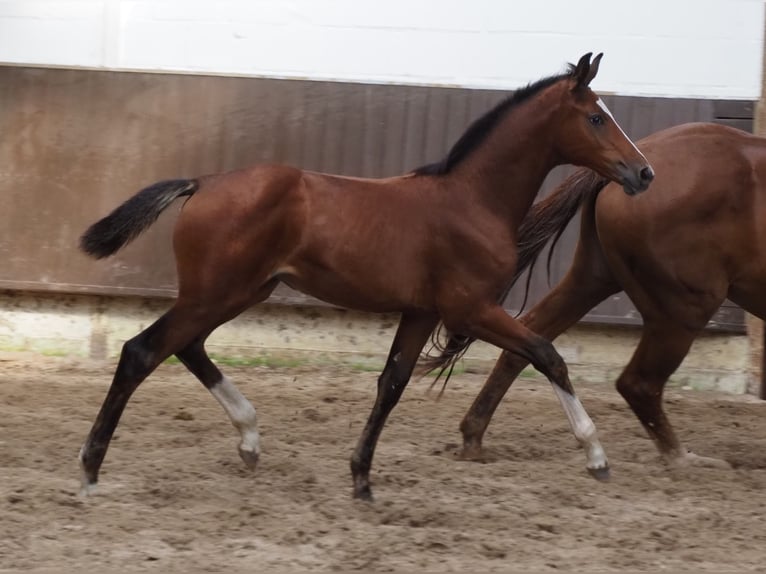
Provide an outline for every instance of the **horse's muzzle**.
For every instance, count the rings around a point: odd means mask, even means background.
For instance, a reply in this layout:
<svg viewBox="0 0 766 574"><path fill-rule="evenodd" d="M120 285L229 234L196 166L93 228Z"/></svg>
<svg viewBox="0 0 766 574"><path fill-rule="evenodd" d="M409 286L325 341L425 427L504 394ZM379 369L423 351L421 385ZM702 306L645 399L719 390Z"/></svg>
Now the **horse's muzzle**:
<svg viewBox="0 0 766 574"><path fill-rule="evenodd" d="M625 166L623 170L621 183L626 194L631 195L635 195L644 191L649 187L655 176L654 171L651 166L647 164L636 171Z"/></svg>

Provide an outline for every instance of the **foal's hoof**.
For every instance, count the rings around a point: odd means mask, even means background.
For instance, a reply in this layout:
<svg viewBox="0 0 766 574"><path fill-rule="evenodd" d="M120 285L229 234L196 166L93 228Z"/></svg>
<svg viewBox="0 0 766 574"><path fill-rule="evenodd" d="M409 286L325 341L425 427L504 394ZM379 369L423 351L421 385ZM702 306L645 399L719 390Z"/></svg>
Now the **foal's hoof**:
<svg viewBox="0 0 766 574"><path fill-rule="evenodd" d="M83 468L82 467L82 471L80 483L81 485L79 493L79 497L87 497L95 494L97 487L97 477L90 473Z"/></svg>
<svg viewBox="0 0 766 574"><path fill-rule="evenodd" d="M600 481L608 481L610 478L610 470L608 466L603 467L595 468L587 468L588 472L596 479Z"/></svg>
<svg viewBox="0 0 766 574"><path fill-rule="evenodd" d="M475 462L485 462L484 454L481 446L471 445L464 445L463 449L457 455L458 460L464 461Z"/></svg>
<svg viewBox="0 0 766 574"><path fill-rule="evenodd" d="M354 499L362 500L368 502L372 502L373 498L369 481L366 479L359 477L354 477L353 496Z"/></svg>
<svg viewBox="0 0 766 574"><path fill-rule="evenodd" d="M97 482L90 482L84 479L81 483L81 487L79 493L79 497L86 498L95 494L97 489Z"/></svg>
<svg viewBox="0 0 766 574"><path fill-rule="evenodd" d="M247 467L251 469L256 469L259 458L259 453L253 450L247 450L240 448L238 448L240 457Z"/></svg>
<svg viewBox="0 0 766 574"><path fill-rule="evenodd" d="M374 500L369 486L366 486L358 489L356 488L354 489L353 498L367 502L373 502Z"/></svg>
<svg viewBox="0 0 766 574"><path fill-rule="evenodd" d="M85 497L95 494L97 483L97 472L88 469L86 463L85 450L85 444L81 449L78 455L78 459L81 472L81 487L78 496Z"/></svg>

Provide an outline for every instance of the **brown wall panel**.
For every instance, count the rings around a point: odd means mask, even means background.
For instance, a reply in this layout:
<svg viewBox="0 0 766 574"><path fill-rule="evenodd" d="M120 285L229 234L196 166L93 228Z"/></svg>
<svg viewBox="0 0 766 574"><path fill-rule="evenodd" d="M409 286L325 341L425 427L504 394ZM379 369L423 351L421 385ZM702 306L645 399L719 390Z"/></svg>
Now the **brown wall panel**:
<svg viewBox="0 0 766 574"><path fill-rule="evenodd" d="M97 263L77 251L77 238L88 225L146 185L163 178L187 177L238 168L257 162L283 162L314 170L372 177L395 175L442 157L471 121L506 95L498 91L206 76L0 67L0 218L0 288L172 296L175 282L170 236L181 201L174 205L147 234L112 258ZM746 128L753 115L751 102L716 102L688 99L655 99L608 96L604 98L629 135L637 139L668 126L690 121L726 121ZM623 294L601 305L589 317L595 321L634 322L638 319ZM577 220L565 234L552 265L554 283L567 269L577 235ZM543 268L534 275L532 303L549 289ZM548 192L570 169L561 167L547 179L544 189ZM283 288L277 294L283 301L300 302L306 298ZM509 308L517 309L522 296L514 291L508 301Z"/></svg>

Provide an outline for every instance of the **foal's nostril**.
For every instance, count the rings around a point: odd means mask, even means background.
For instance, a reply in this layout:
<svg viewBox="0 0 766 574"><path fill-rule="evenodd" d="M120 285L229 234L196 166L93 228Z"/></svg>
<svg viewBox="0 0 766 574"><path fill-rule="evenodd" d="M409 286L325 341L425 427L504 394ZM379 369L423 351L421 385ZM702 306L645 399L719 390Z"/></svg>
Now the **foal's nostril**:
<svg viewBox="0 0 766 574"><path fill-rule="evenodd" d="M655 175L653 169L649 166L642 168L639 174L639 176L642 182L647 183L651 182L654 178Z"/></svg>

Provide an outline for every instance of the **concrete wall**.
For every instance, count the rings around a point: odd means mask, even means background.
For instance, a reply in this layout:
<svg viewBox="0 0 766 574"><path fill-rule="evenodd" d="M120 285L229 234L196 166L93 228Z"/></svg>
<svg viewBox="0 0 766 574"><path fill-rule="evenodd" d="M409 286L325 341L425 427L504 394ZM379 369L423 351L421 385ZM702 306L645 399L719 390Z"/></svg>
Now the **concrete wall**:
<svg viewBox="0 0 766 574"><path fill-rule="evenodd" d="M368 369L381 369L393 338L398 319L396 315L374 315L323 307L288 306L264 304L249 311L217 330L209 340L208 351L222 363L237 361L272 364L313 363L345 363ZM123 343L156 320L171 305L168 299L68 296L0 291L0 355L18 352L59 355L116 361ZM636 345L639 331L634 328L579 325L555 341L557 348L569 365L573 380L612 384L628 360ZM749 345L746 335L706 333L696 341L689 355L671 380L671 384L700 389L714 389L738 393L746 392L748 384ZM469 350L461 368L488 373L500 351L486 344L477 344Z"/></svg>
<svg viewBox="0 0 766 574"><path fill-rule="evenodd" d="M505 0L389 0L383 3L370 0L42 0L0 1L0 62L52 66L78 66L123 70L145 70L394 83L432 84L509 89L562 69L562 65L588 51L605 51L604 70L595 87L601 92L631 95L754 99L759 98L764 5L761 0L542 0L521 2Z"/></svg>

